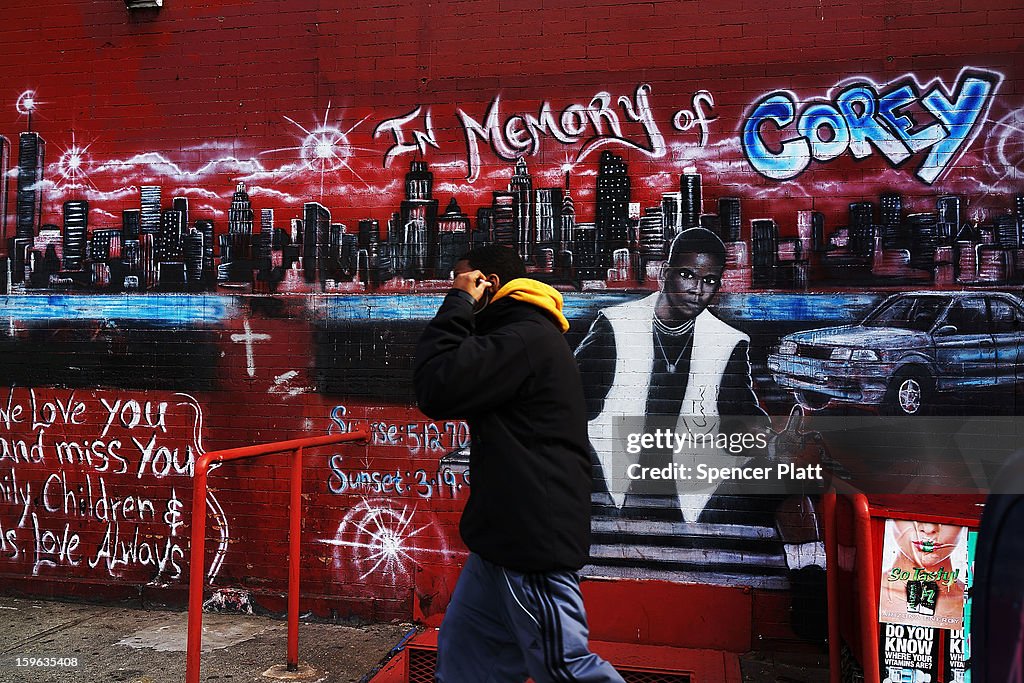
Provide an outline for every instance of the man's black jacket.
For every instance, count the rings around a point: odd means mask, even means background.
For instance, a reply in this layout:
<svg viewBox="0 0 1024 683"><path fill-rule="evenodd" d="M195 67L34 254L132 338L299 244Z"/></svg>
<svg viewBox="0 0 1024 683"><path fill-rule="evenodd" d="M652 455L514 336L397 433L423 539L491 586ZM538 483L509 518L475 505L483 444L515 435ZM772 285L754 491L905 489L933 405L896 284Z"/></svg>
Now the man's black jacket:
<svg viewBox="0 0 1024 683"><path fill-rule="evenodd" d="M469 550L500 566L523 572L579 569L588 560L590 537L590 499L592 475L584 400L578 368L558 325L559 312L507 297L494 302L474 317L472 297L455 289L448 294L418 343L415 366L415 386L420 410L433 419L466 418L471 432L471 492L460 523L461 535Z"/></svg>

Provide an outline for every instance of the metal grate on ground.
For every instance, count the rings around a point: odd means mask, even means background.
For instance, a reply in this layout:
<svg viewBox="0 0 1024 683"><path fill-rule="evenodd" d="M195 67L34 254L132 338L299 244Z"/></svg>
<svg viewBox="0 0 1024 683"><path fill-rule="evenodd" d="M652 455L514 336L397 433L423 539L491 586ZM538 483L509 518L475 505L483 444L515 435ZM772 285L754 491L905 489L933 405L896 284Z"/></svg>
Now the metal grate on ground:
<svg viewBox="0 0 1024 683"><path fill-rule="evenodd" d="M409 683L433 683L436 664L436 652L431 650L411 649L408 651L409 675L408 679Z"/></svg>
<svg viewBox="0 0 1024 683"><path fill-rule="evenodd" d="M634 671L620 667L617 669L627 683L693 683L690 675L686 674Z"/></svg>

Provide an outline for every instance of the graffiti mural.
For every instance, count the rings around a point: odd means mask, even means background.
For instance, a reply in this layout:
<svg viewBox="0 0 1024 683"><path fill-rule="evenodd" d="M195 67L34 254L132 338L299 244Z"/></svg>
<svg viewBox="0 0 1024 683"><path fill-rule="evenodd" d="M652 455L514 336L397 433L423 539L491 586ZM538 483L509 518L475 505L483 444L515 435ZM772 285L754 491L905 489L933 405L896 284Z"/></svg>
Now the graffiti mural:
<svg viewBox="0 0 1024 683"><path fill-rule="evenodd" d="M611 17L614 46L588 39L598 11L550 24L608 63L602 70L555 42L486 64L495 36L480 38L475 13L422 17L416 38L376 6L353 8L344 20L321 8L268 26L232 7L166 7L149 20L89 15L71 28L85 70L109 75L88 88L68 77L50 48L0 47L11 73L0 90L0 577L105 586L184 586L194 458L211 449L369 427L370 444L307 456L303 583L319 615L403 618L413 603L443 610L447 577L463 561L456 521L472 484L465 422L430 422L412 406L411 364L416 339L448 288L454 260L473 246L498 243L519 251L533 276L564 292L571 344L583 372L595 450L591 576L668 579L786 591L824 565L812 501L718 491L655 496L608 486L618 466L608 451L608 429L618 415L653 427L661 417L742 415L779 434L794 406L827 414L1024 412L1018 395L1024 325L1024 111L1017 53L972 43L934 61L890 34L807 66L790 55L807 51L745 34L760 25L746 16L725 23L661 1L629 8L630 35ZM281 471L278 462L227 465L214 475L209 581L271 605L284 584ZM847 38L849 22L822 9L786 42ZM692 33L691 24L709 36L706 48L640 40L649 32ZM672 250L680 235L702 228L719 246ZM107 45L90 34L96 25L110 29ZM507 31L544 34L513 21Z"/></svg>
<svg viewBox="0 0 1024 683"><path fill-rule="evenodd" d="M368 190L374 187L355 170L357 151L348 138L370 114L344 132L323 121L291 150L302 163L263 170L240 177L228 205L190 204L190 195L215 198L218 194L192 183L232 160L210 160L204 170L190 172L148 152L131 161L85 162L88 148L70 147L57 162L45 165L40 132L20 133L16 227L7 259L8 291L190 291L239 288L252 292L395 292L442 288L455 256L474 244L499 243L517 248L538 275L569 287L656 287L654 275L670 238L687 227L704 226L719 234L729 247L731 290L833 286L1004 284L1021 279L1014 250L1021 248L1015 199L995 196L989 187L979 207L958 193L940 193L926 206L889 186L848 204L847 215L828 219L822 210L797 209L795 231L780 228L781 218L758 217L745 224L744 197L718 196L716 212L706 212L704 178L696 164L676 176L676 188L652 200L649 179L637 179L625 157L602 149L595 169L588 162L593 151L612 145L653 160L666 156L669 148L653 114L650 85L640 84L632 98L621 96L616 110L608 93L598 93L588 105L569 105L558 116L545 101L537 114L500 116L496 96L483 125L458 110L466 132L468 180L460 185L447 179L448 205L442 210L430 161L410 161L399 203L382 216L376 208L340 223L323 201L325 178L342 170L359 177ZM911 75L883 87L863 78L840 83L826 100L799 103L793 92L774 92L757 100L742 124L741 145L749 165L768 179L783 181L800 176L813 160L824 164L845 154L862 161L877 151L895 169L920 156L915 176L930 186L969 150L983 128L1003 77L999 73L966 67L951 86L938 79L924 87ZM400 155L437 146L433 132L405 131L415 112L378 123L373 138L391 136L393 144L382 152L385 170ZM678 132L699 128L698 151L706 144L713 121L713 94L700 90L689 109L677 110L671 121ZM261 178L273 182L304 171L320 180L319 201L305 201L249 181ZM134 194L135 208L123 208L117 222L109 193L93 189L100 173L116 167L141 186L116 192L119 205ZM511 162L504 189L482 188L480 142L487 142L495 158ZM545 141L578 148L572 159L534 174L524 159L539 155ZM175 195L168 206L162 184L145 184L160 167L175 171ZM1018 145L1001 130L993 151L1004 166ZM586 177L596 174L594 186L572 193L572 173ZM55 207L43 202L44 189L69 199ZM465 211L459 189L468 191L476 214ZM639 124L644 134L630 137L623 126ZM59 224L39 222L57 209ZM565 178L556 185L542 185L554 173ZM252 194L268 197L267 206L254 205ZM999 129L1014 129L1012 119L998 122ZM227 225L218 229L216 215L227 217ZM363 204L343 207L348 217Z"/></svg>
<svg viewBox="0 0 1024 683"><path fill-rule="evenodd" d="M665 142L652 113L648 98L651 88L648 84L640 84L631 98L624 95L617 98L614 107L611 93L598 92L587 105L576 103L568 105L557 115L552 113L550 103L546 102L542 104L537 115L511 115L502 121L499 111L500 96L496 96L489 107L485 124L479 123L460 108L458 114L465 131L468 169L467 178L472 183L479 177L480 158L479 141L486 141L496 156L509 162L521 157L535 155L539 152L541 136L550 136L563 145L583 144L574 157L574 165L585 158L593 151L608 144L641 151L650 158L662 158L666 153ZM623 124L639 124L643 134L632 138L623 133Z"/></svg>
<svg viewBox="0 0 1024 683"><path fill-rule="evenodd" d="M400 510L388 505L375 505L370 501L363 501L352 508L339 524L335 538L319 541L335 548L351 548L353 553L339 553L336 557L337 569L344 578L351 572L359 582L378 572L396 581L400 578L407 583L411 583L411 573L419 560L417 556L428 554L437 555L437 562L449 562L452 555L443 542L437 547L430 547L430 532L433 527L436 540L436 526L432 521L418 526L414 522L415 511L404 507Z"/></svg>
<svg viewBox="0 0 1024 683"><path fill-rule="evenodd" d="M857 78L836 87L837 92L822 101L803 102L799 113L795 94L783 92L771 93L758 100L743 126L743 148L752 166L764 176L778 180L789 179L802 173L812 161L827 162L847 152L857 159L864 159L876 149L895 167L901 166L917 153L930 150L916 171L916 177L930 185L945 172L977 135L1003 77L994 72L965 68L950 87L938 81L923 88L909 74L902 82L881 89L874 83ZM760 130L765 122L772 122L782 130L796 124L794 132L800 133L780 142L778 151L770 150ZM924 121L917 121L911 112L915 109L924 112ZM823 140L822 129L828 130Z"/></svg>
<svg viewBox="0 0 1024 683"><path fill-rule="evenodd" d="M4 436L0 438L0 465L4 466L0 489L6 513L0 520L3 558L9 566L26 568L33 577L47 577L104 575L110 578L161 584L182 580L187 564L186 503L191 500L190 479L196 458L202 455L203 410L194 397L182 393L143 401L109 392L11 388L0 415ZM207 498L220 529L207 576L213 580L221 568L231 528L214 492ZM169 482L154 489L151 484Z"/></svg>

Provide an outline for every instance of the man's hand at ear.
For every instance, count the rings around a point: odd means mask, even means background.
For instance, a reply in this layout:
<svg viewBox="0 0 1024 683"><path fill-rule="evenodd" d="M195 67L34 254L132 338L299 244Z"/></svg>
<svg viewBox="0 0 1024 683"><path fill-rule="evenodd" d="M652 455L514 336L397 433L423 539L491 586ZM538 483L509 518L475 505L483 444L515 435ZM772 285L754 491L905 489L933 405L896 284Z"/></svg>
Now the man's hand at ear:
<svg viewBox="0 0 1024 683"><path fill-rule="evenodd" d="M474 270L457 274L453 281L453 288L466 292L472 296L474 300L479 301L487 290L492 287L492 284L480 270Z"/></svg>

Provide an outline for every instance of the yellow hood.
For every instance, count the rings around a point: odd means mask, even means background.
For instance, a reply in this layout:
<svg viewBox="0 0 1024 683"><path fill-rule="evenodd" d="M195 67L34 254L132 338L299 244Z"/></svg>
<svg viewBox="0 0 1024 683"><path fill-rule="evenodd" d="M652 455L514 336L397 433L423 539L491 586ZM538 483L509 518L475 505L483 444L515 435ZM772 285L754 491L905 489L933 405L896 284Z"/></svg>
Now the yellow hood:
<svg viewBox="0 0 1024 683"><path fill-rule="evenodd" d="M503 285L492 299L492 303L506 296L521 301L531 304L547 312L559 325L563 334L569 330L569 324L562 312L563 306L563 297L559 292L547 284L528 278L516 278Z"/></svg>

